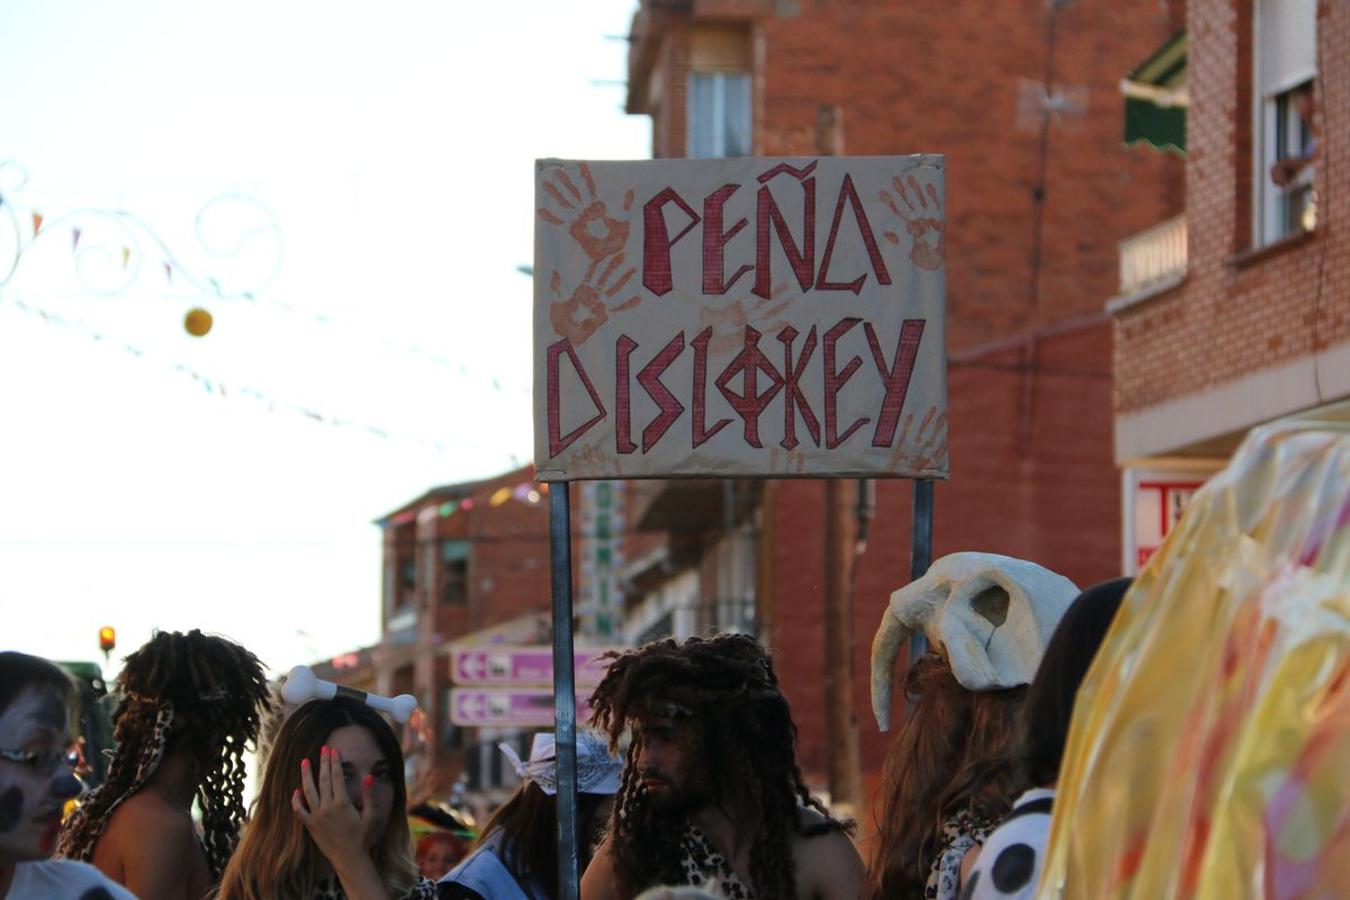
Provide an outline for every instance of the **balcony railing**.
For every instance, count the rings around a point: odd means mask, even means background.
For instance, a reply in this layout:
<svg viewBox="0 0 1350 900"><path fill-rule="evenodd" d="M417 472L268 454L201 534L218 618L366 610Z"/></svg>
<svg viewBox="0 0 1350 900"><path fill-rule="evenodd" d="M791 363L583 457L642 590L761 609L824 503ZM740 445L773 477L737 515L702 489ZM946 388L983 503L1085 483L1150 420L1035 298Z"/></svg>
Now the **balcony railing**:
<svg viewBox="0 0 1350 900"><path fill-rule="evenodd" d="M1119 243L1120 297L1128 297L1160 288L1175 282L1186 273L1187 265L1187 224L1183 215L1154 226Z"/></svg>

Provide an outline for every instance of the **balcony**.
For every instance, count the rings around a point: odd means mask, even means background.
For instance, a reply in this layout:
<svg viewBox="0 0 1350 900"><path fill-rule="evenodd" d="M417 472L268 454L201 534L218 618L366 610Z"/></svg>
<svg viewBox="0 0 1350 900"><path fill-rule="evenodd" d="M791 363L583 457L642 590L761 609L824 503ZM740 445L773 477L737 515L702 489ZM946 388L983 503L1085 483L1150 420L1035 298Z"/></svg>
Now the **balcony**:
<svg viewBox="0 0 1350 900"><path fill-rule="evenodd" d="M1176 286L1184 279L1187 268L1187 225L1185 216L1178 216L1132 236L1119 244L1119 294L1107 303L1107 311L1113 313Z"/></svg>

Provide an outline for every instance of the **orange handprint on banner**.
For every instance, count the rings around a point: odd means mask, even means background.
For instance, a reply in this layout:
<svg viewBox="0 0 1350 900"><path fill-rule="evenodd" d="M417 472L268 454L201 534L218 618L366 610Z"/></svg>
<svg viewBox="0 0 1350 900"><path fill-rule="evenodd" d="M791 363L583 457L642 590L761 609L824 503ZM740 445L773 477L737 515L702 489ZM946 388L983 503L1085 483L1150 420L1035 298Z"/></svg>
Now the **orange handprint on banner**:
<svg viewBox="0 0 1350 900"><path fill-rule="evenodd" d="M744 346L746 325L766 334L775 334L789 323L781 317L792 305L795 298L783 299L788 287L786 283L779 283L773 286L769 297L743 301L737 298L721 309L705 306L699 309L699 328L712 327L713 333L709 348L713 354L720 355L737 352Z"/></svg>
<svg viewBox="0 0 1350 900"><path fill-rule="evenodd" d="M910 431L914 423L914 414L908 414L904 421L888 467L893 471L902 466L909 472L922 472L946 461L948 450L948 418L945 410L939 414L936 406L928 408L910 444Z"/></svg>
<svg viewBox="0 0 1350 900"><path fill-rule="evenodd" d="M634 190L626 191L622 205L623 218L612 217L606 203L599 198L593 177L588 166L583 163L578 170L586 188L586 195L579 189L574 178L564 169L556 169L552 178L543 180L543 189L558 208L558 212L542 207L537 211L539 217L550 224L566 227L568 233L592 262L592 268L607 257L622 251L628 240L630 229L628 218L634 199Z"/></svg>
<svg viewBox="0 0 1350 900"><path fill-rule="evenodd" d="M562 280L559 272L554 270L550 279L550 286L555 298L550 307L550 322L556 334L569 340L573 346L580 346L607 321L610 310L605 301L612 298L634 277L636 267L629 267L610 285L609 280L623 264L626 257L621 253L609 260L593 286L589 279L596 266L591 267L586 278L565 301L562 296ZM614 307L614 311L621 311L635 306L640 298L635 294Z"/></svg>
<svg viewBox="0 0 1350 900"><path fill-rule="evenodd" d="M906 223L905 227L912 239L910 258L918 267L928 270L942 269L945 256L945 237L941 203L933 183L922 185L912 173L904 179L899 176L892 177L892 185L901 203L885 189L879 192L880 199L896 217ZM884 230L884 237L893 244L900 244L900 236L891 230ZM935 241L930 244L930 235L935 236Z"/></svg>

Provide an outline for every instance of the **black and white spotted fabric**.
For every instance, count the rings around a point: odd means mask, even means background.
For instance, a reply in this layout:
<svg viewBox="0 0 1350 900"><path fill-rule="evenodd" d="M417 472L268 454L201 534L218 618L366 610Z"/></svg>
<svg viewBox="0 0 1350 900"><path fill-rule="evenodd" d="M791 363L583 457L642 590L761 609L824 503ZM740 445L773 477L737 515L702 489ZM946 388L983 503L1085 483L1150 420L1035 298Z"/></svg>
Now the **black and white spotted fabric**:
<svg viewBox="0 0 1350 900"><path fill-rule="evenodd" d="M418 880L410 891L405 894L401 900L436 900L436 884L427 878L419 876ZM320 882L314 896L314 900L347 900L347 896L335 878L332 882L325 879Z"/></svg>
<svg viewBox="0 0 1350 900"><path fill-rule="evenodd" d="M702 831L692 823L687 823L681 838L681 866L684 879L683 884L707 889L710 882L715 893L728 900L752 900L754 894L737 875L727 860Z"/></svg>
<svg viewBox="0 0 1350 900"><path fill-rule="evenodd" d="M1012 811L1000 826L989 836L961 893L961 900L1000 900L1004 898L1032 898L1040 880L1050 828L1052 803L1055 793L1053 789L1034 789L1023 794L1016 802Z"/></svg>
<svg viewBox="0 0 1350 900"><path fill-rule="evenodd" d="M944 823L944 838L932 863L924 895L927 900L957 900L961 885L960 873L963 859L970 850L981 845L998 824L996 819L982 817L963 810Z"/></svg>

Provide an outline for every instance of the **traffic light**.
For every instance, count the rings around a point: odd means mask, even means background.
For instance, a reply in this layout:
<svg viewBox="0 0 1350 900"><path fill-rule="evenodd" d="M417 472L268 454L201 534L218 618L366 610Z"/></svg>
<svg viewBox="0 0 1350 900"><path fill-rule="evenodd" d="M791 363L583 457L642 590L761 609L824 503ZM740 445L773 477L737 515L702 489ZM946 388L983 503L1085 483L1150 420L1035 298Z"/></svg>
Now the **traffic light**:
<svg viewBox="0 0 1350 900"><path fill-rule="evenodd" d="M99 644L100 648L105 654L110 652L116 647L116 633L114 628L110 626L104 626L99 629Z"/></svg>

